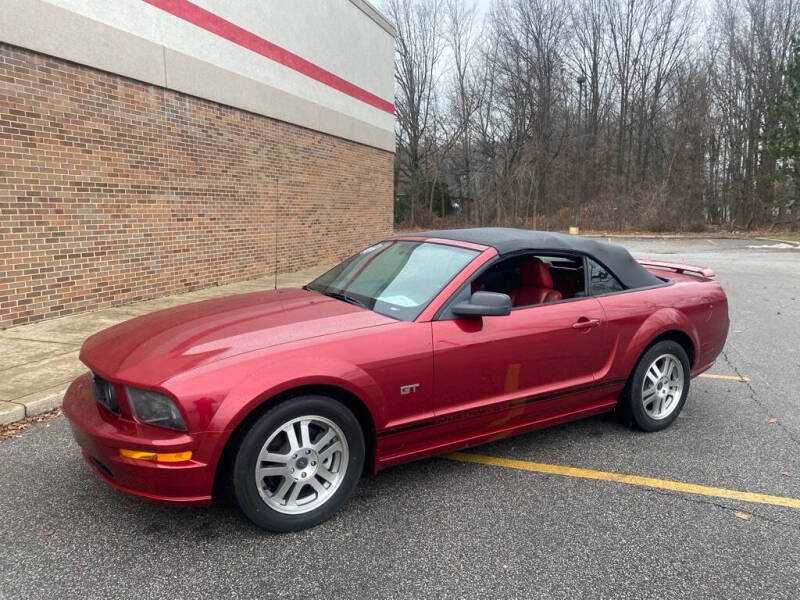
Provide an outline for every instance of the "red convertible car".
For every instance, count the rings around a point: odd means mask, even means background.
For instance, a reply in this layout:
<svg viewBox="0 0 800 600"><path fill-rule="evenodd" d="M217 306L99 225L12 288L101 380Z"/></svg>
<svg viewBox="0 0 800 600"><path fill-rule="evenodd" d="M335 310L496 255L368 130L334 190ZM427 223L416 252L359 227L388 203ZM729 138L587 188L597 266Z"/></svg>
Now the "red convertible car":
<svg viewBox="0 0 800 600"><path fill-rule="evenodd" d="M347 500L365 468L374 473L389 466L616 409L631 424L646 431L662 430L675 420L687 399L690 378L709 368L723 348L729 325L726 296L710 269L660 262L637 262L621 247L574 236L501 228L486 228L405 234L368 247L300 289L278 289L198 302L138 317L93 335L82 345L81 360L92 370L70 385L63 406L86 461L112 486L140 496L180 504L207 504L214 489L227 489L246 515L259 526L272 531L298 530L323 522Z"/></svg>

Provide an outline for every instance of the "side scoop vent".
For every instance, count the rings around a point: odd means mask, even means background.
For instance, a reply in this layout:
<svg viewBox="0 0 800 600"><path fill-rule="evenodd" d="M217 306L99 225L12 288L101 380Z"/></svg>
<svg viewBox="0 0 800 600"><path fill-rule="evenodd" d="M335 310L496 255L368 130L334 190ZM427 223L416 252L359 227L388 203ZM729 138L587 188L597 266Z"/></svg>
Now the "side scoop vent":
<svg viewBox="0 0 800 600"><path fill-rule="evenodd" d="M113 384L112 384L95 373L93 373L93 381L92 385L93 393L97 401L108 410L116 415L120 415L120 410Z"/></svg>

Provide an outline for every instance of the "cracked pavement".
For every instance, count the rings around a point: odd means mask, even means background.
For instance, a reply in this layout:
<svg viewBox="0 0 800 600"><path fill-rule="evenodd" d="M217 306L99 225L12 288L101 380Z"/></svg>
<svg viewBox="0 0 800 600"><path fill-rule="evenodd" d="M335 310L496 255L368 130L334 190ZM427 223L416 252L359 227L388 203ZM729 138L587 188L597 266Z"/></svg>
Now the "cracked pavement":
<svg viewBox="0 0 800 600"><path fill-rule="evenodd" d="M800 510L440 459L425 460L364 477L353 498L332 520L310 531L278 536L259 532L224 501L206 509L177 509L146 503L110 489L83 463L63 417L35 425L17 438L0 443L0 598L210 598L419 597L458 598L494 595L512 598L797 598L800 587ZM729 341L712 373L750 377L750 382L695 378L685 410L670 429L654 435L629 430L606 415L476 447L480 454L661 478L739 490L800 498L800 416L797 377L800 372L800 248L748 248L769 243L746 240L617 240L638 256L682 261L712 267L729 295L731 318Z"/></svg>

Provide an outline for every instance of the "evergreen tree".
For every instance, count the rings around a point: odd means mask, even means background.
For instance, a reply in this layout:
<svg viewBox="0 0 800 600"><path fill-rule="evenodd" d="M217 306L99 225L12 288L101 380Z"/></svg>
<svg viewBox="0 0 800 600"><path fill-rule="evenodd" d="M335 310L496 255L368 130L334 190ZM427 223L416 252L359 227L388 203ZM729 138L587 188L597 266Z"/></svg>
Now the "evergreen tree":
<svg viewBox="0 0 800 600"><path fill-rule="evenodd" d="M792 46L792 56L784 72L785 88L778 103L774 106L772 121L775 125L767 131L764 140L768 150L776 160L774 180L788 184L789 194L784 200L786 206L791 207L796 211L800 201L800 36L794 36Z"/></svg>

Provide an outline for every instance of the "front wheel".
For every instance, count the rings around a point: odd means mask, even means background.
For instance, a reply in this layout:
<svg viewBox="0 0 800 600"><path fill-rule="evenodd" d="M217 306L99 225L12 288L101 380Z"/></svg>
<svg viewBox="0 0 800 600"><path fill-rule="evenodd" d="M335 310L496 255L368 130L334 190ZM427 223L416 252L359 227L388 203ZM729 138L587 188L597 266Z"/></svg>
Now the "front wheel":
<svg viewBox="0 0 800 600"><path fill-rule="evenodd" d="M690 364L686 353L681 345L673 341L666 340L655 344L645 352L637 364L620 401L624 412L630 422L645 431L651 432L665 429L675 420L685 404L689 389L690 379Z"/></svg>
<svg viewBox="0 0 800 600"><path fill-rule="evenodd" d="M277 532L294 531L314 526L328 519L349 498L361 475L365 456L364 437L357 419L349 409L334 399L322 396L304 396L291 399L275 406L258 419L244 435L233 462L232 481L234 496L243 513L261 528Z"/></svg>

